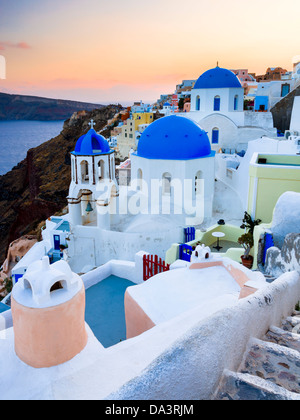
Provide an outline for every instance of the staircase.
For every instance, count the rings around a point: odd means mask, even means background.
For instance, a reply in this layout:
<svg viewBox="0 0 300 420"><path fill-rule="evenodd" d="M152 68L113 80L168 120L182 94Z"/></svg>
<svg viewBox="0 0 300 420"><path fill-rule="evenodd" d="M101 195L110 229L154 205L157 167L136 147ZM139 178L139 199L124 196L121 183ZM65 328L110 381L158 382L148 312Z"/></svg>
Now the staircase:
<svg viewBox="0 0 300 420"><path fill-rule="evenodd" d="M213 399L218 400L300 400L300 312L294 312L292 316L285 319L282 323L281 328L271 327L263 339L251 339L243 360L238 372L226 371L225 370L221 381Z"/></svg>

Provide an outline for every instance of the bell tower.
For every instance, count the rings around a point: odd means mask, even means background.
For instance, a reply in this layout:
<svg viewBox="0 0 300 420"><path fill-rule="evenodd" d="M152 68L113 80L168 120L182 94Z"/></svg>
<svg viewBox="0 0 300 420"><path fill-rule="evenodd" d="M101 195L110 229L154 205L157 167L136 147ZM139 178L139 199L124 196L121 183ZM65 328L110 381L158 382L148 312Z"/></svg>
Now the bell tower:
<svg viewBox="0 0 300 420"><path fill-rule="evenodd" d="M106 139L95 131L93 127L95 123L92 119L90 123L91 128L87 133L79 138L76 144L75 149L71 154L71 181L68 199L70 219L71 225L97 226L104 229L110 229L110 209L111 201L115 199L119 194L119 188L115 178L115 162L114 151L110 147Z"/></svg>

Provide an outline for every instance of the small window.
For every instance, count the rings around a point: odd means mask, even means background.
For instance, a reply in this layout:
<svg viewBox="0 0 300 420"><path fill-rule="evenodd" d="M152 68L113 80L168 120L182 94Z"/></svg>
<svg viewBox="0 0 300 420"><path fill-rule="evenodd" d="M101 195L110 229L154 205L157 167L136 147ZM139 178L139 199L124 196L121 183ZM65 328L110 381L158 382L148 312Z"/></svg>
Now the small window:
<svg viewBox="0 0 300 420"><path fill-rule="evenodd" d="M218 144L219 142L219 130L218 128L214 128L212 131L212 144Z"/></svg>
<svg viewBox="0 0 300 420"><path fill-rule="evenodd" d="M200 111L201 101L200 103L200 98L198 95L196 98L196 111Z"/></svg>
<svg viewBox="0 0 300 420"><path fill-rule="evenodd" d="M237 111L238 109L238 96L237 94L234 98L234 110Z"/></svg>
<svg viewBox="0 0 300 420"><path fill-rule="evenodd" d="M214 111L220 111L221 98L218 96L217 95L214 99Z"/></svg>

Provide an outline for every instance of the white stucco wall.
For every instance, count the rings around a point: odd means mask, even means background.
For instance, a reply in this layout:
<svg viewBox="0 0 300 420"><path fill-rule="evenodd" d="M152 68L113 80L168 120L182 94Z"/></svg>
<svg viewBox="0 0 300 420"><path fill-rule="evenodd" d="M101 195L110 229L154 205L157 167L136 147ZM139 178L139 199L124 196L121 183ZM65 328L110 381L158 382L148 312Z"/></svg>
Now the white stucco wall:
<svg viewBox="0 0 300 420"><path fill-rule="evenodd" d="M273 118L271 113L257 113L249 111L244 112L233 112L227 113L215 112L207 113L191 112L183 114L182 115L195 121L198 125L206 131L211 142L212 150L218 151L221 148L233 148L238 152L242 150L247 150L248 142L264 135L277 137L277 131L273 126ZM212 144L212 131L215 127L219 129L219 140L218 144Z"/></svg>
<svg viewBox="0 0 300 420"><path fill-rule="evenodd" d="M298 131L300 136L300 97L298 96L297 98L297 95L294 99L294 101L292 113L290 126L290 130L294 131Z"/></svg>
<svg viewBox="0 0 300 420"><path fill-rule="evenodd" d="M201 178L204 182L204 198L205 202L204 207L204 217L211 217L212 213L212 206L214 194L214 156L188 160L171 160L149 159L143 158L133 154L131 156L131 173L132 181L139 179L139 171L141 170L143 180L148 187L149 201L152 202L152 198L157 199L161 193L157 195L157 188L151 189L152 180L162 181L164 174L169 173L173 181L179 181L183 195L186 190L185 185L186 180L190 180L191 190L187 191L188 195L182 196L182 204L181 208L184 215L186 207L185 206L189 197L193 200L195 200L195 178L197 173L201 172ZM171 200L174 200L175 186L171 193Z"/></svg>
<svg viewBox="0 0 300 420"><path fill-rule="evenodd" d="M97 267L113 259L135 261L135 254L141 250L158 256L164 260L166 252L172 243L183 242L183 228L179 227L168 230L154 230L153 232L139 233L132 233L102 230L97 228L89 227L76 226L70 238L68 250L69 262L71 269L78 273L82 272L84 267Z"/></svg>
<svg viewBox="0 0 300 420"><path fill-rule="evenodd" d="M193 89L191 92L191 111L194 112L196 111L202 113L203 115L202 117L209 114L214 111L214 97L219 96L221 100L220 105L220 113L225 114L230 113L239 115L238 114L243 111L244 89L242 88L211 88L207 89ZM200 99L200 111L196 110L196 99L199 95ZM236 95L238 98L238 106L236 111L234 111L234 98Z"/></svg>

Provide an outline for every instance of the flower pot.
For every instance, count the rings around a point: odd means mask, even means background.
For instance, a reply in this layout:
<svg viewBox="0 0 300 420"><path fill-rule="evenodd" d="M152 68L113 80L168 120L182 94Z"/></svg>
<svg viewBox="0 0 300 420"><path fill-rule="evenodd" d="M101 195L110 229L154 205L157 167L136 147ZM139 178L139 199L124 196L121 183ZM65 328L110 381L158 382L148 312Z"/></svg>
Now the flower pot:
<svg viewBox="0 0 300 420"><path fill-rule="evenodd" d="M253 257L251 256L246 257L242 256L241 257L242 263L246 268L251 269L253 265Z"/></svg>

